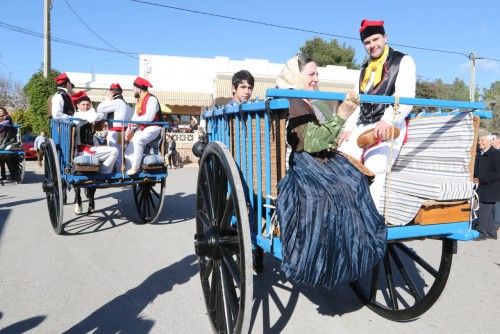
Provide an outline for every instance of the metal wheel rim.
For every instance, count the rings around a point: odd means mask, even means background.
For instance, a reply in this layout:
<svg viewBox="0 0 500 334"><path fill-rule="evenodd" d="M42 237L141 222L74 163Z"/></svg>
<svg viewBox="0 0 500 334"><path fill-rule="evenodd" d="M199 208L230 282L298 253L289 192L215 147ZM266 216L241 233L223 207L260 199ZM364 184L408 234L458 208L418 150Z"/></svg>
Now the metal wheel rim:
<svg viewBox="0 0 500 334"><path fill-rule="evenodd" d="M245 197L238 170L234 161L224 144L217 142L211 142L205 149L200 165L198 180L196 214L196 226L197 230L195 248L198 257L200 268L200 276L207 312L214 333L245 333L249 330L253 296L253 285L252 260L249 223ZM236 224L231 224L232 216L236 217Z"/></svg>
<svg viewBox="0 0 500 334"><path fill-rule="evenodd" d="M142 223L152 223L156 222L160 215L165 199L164 193L165 183L165 179L159 182L151 181L142 183L138 185L133 185L133 191L134 201ZM154 189L158 184L160 189Z"/></svg>
<svg viewBox="0 0 500 334"><path fill-rule="evenodd" d="M451 269L452 259L454 251L455 241L448 239L441 239L442 244L441 249L441 255L439 266L433 266L401 242L397 242L389 243L386 255L381 263L372 270L369 282L370 282L370 287L363 287L359 281L352 283L351 286L358 296L371 310L387 319L395 321L410 321L417 318L431 308L433 304L437 301L444 289ZM405 254L409 259L413 261L418 268L434 278L434 280L427 291L422 294L415 282L406 269L403 262L403 269L398 269L401 265L401 254ZM398 291L394 286L394 276L398 271L406 284L405 288L408 294L413 297L413 302L410 304ZM378 288L380 284L380 280L384 278L379 274L383 269L388 292L384 296L384 304L377 300L377 295L381 293ZM373 279L374 276L379 278L376 283ZM421 274L419 278L423 278Z"/></svg>

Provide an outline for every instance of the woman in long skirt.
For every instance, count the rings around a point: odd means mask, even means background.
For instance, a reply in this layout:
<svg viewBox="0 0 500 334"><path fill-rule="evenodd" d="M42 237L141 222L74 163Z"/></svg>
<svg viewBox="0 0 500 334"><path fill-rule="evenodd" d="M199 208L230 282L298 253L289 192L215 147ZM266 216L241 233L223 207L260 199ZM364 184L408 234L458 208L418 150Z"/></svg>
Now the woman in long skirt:
<svg viewBox="0 0 500 334"><path fill-rule="evenodd" d="M337 285L352 282L374 267L384 256L386 249L386 229L383 218L377 211L370 194L368 177L345 156L336 151L336 140L345 121L359 104L359 97L353 92L349 92L339 107L336 115L325 113L315 106L315 102L302 99L290 99L290 104L287 131L287 141L292 150L287 174L278 184L277 215L280 223L283 259L282 268L286 276L294 282L331 288ZM311 59L301 55L289 59L277 81L277 86L281 88L317 90L318 79L316 63Z"/></svg>

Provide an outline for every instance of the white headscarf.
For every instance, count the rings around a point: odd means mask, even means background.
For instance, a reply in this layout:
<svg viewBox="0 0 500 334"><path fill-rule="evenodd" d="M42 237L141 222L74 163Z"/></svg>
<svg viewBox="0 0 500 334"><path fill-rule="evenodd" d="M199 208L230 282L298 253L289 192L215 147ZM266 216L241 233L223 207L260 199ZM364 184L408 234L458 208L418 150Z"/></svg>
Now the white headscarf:
<svg viewBox="0 0 500 334"><path fill-rule="evenodd" d="M304 89L303 84L300 76L300 72L298 62L298 56L294 56L294 57L288 60L285 65L277 79L276 84L278 88L287 89Z"/></svg>

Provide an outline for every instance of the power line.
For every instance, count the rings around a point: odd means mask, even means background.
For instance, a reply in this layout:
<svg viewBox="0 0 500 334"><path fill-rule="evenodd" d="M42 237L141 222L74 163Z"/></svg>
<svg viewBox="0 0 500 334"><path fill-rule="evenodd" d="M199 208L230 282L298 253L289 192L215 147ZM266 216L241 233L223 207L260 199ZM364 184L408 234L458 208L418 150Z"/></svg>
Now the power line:
<svg viewBox="0 0 500 334"><path fill-rule="evenodd" d="M310 33L332 37L359 41L358 37L347 36L312 30L282 25L275 24L267 22L253 20L212 13L173 6L142 0L130 0L130 1L147 5L161 7L180 11L226 19L236 21L272 27L283 29ZM392 43L390 44L395 46L426 51L443 53L461 55L469 58L469 53L454 51L437 49ZM488 60L500 61L500 60L488 58L483 58Z"/></svg>
<svg viewBox="0 0 500 334"><path fill-rule="evenodd" d="M83 25L93 34L103 42L107 45L113 49L118 52L126 55L131 58L136 59L138 58L133 56L129 54L118 49L105 40L92 29L91 28L77 13L72 7L67 0L64 0L66 4Z"/></svg>
<svg viewBox="0 0 500 334"><path fill-rule="evenodd" d="M125 53L131 55L137 55L140 53L134 52L125 52L121 51L119 52L115 50L98 47L81 43L59 38L52 36L52 40L59 43L73 46L83 48L113 53L121 53L121 54ZM43 34L37 32L13 25L0 21L0 28L2 28L13 31L36 37L43 38Z"/></svg>

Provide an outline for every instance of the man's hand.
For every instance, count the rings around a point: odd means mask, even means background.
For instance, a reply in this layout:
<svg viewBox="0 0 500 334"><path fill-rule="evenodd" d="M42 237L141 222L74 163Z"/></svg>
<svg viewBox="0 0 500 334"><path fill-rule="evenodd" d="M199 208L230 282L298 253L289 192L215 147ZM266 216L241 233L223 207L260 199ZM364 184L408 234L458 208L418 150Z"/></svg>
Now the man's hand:
<svg viewBox="0 0 500 334"><path fill-rule="evenodd" d="M134 132L132 131L127 130L125 134L125 140L128 142L130 142L132 139L134 135Z"/></svg>
<svg viewBox="0 0 500 334"><path fill-rule="evenodd" d="M343 131L339 138L337 140L337 145L339 146L345 141L349 141L350 136L352 132L353 131Z"/></svg>
<svg viewBox="0 0 500 334"><path fill-rule="evenodd" d="M390 139L392 134L390 130L391 126L387 123L381 120L376 124L376 125L374 129L374 137L381 140L388 140Z"/></svg>

